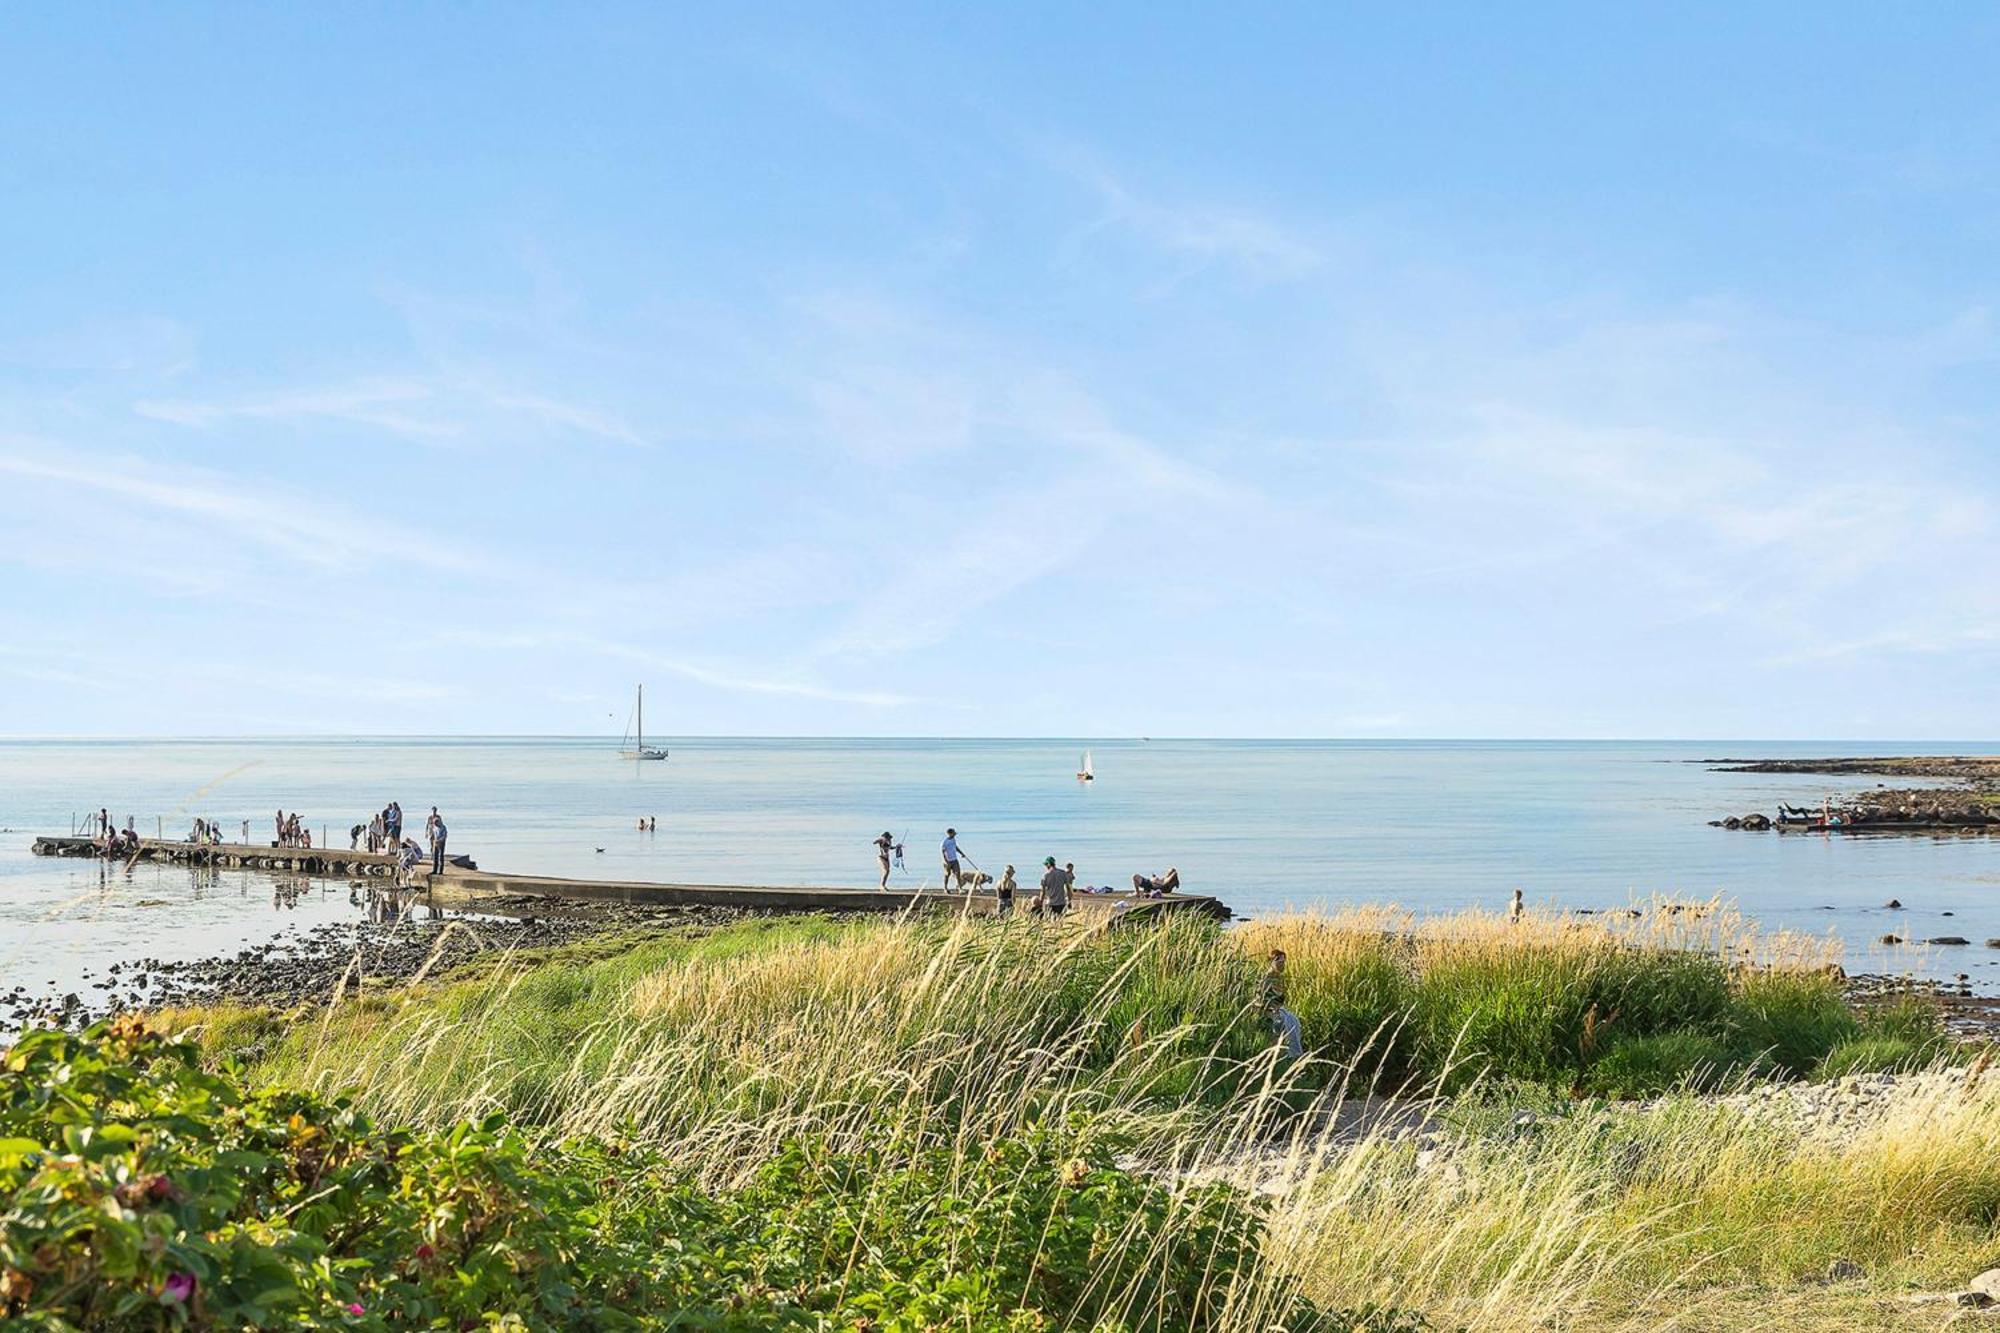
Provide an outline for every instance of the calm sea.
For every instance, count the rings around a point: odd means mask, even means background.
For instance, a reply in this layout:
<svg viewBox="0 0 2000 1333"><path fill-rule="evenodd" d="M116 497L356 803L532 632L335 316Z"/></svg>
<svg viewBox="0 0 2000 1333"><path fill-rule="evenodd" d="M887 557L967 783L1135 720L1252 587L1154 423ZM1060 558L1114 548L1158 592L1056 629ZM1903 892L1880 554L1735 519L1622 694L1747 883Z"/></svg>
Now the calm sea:
<svg viewBox="0 0 2000 1333"><path fill-rule="evenodd" d="M340 882L287 886L259 873L200 874L170 867L117 868L30 856L32 834L64 832L100 804L149 833L183 834L197 813L268 841L275 809L297 810L345 844L347 827L396 798L414 829L434 803L448 818L452 848L489 868L595 877L770 884L872 884L872 838L886 828L909 845L907 885L936 877L936 845L949 824L976 865L995 872L1010 861L1027 874L1047 854L1076 864L1080 883L1127 885L1133 872L1179 867L1186 888L1219 895L1241 914L1352 901L1396 902L1420 910L1502 905L1518 885L1532 902L1604 908L1655 892L1727 897L1767 925L1836 934L1848 944L1849 969L1948 977L1967 972L1982 990L2000 989L2000 895L2000 838L1841 838L1732 832L1707 827L1708 819L1842 791L1843 779L1719 774L1689 761L1708 757L1990 752L1990 745L1808 743L1091 741L1098 781L1074 780L1083 741L669 739L670 762L622 763L601 739L342 739L0 742L0 991L63 992L130 955L197 958L316 924L359 917ZM1968 936L1971 947L1882 951L1872 941L1886 933ZM637 831L638 817L657 816L657 832Z"/></svg>

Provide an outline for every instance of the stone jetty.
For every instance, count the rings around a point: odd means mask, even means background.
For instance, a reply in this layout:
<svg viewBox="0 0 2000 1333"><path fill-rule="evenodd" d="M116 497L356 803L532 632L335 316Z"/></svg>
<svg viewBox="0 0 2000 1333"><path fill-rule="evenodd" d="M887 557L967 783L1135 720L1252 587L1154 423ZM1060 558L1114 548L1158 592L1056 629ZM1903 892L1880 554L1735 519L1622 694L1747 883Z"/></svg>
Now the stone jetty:
<svg viewBox="0 0 2000 1333"><path fill-rule="evenodd" d="M765 912L858 911L886 913L946 907L978 914L992 914L998 903L991 891L955 893L800 886L723 885L591 880L485 871L469 857L455 856L442 875L431 875L427 859L406 881L441 902L469 906L526 900L574 904L609 903L656 907L713 907ZM263 870L339 879L397 879L397 860L391 854L339 849L141 839L135 852L124 853L115 860ZM1218 919L1229 919L1232 911L1215 896L1185 894L1143 899L1127 893L1105 894L1075 893L1071 898L1073 914L1133 921L1179 911L1192 911ZM98 841L86 836L43 836L32 843L36 855L107 859ZM1024 906L1033 894L1019 896L1016 906Z"/></svg>

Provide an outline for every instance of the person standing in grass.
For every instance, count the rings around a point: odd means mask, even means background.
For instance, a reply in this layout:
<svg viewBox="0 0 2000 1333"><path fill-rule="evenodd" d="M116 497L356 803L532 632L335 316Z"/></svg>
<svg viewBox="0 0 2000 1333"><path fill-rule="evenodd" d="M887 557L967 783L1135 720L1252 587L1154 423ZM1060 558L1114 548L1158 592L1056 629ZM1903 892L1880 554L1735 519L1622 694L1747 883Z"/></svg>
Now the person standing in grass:
<svg viewBox="0 0 2000 1333"><path fill-rule="evenodd" d="M1015 866L1008 864L996 886L996 895L997 901L996 916L1004 918L1012 914L1017 886L1015 876Z"/></svg>
<svg viewBox="0 0 2000 1333"><path fill-rule="evenodd" d="M1045 869L1040 882L1040 892L1038 900L1042 911L1048 916L1060 916L1068 910L1070 878L1069 873L1058 865L1052 856L1044 858Z"/></svg>
<svg viewBox="0 0 2000 1333"><path fill-rule="evenodd" d="M1269 955L1267 970L1262 983L1260 1000L1270 1016L1272 1029L1289 1058L1298 1058L1303 1056L1302 1029L1297 1015L1287 1007L1288 991L1286 972L1287 956L1283 949L1273 949Z"/></svg>

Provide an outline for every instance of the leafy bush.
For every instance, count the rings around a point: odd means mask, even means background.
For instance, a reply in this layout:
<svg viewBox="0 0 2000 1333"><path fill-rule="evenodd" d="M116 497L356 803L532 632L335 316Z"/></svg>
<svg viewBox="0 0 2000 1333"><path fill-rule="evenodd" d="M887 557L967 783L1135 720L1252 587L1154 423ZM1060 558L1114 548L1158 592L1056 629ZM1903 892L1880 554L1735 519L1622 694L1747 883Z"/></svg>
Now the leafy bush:
<svg viewBox="0 0 2000 1333"><path fill-rule="evenodd" d="M1737 1046L1766 1056L1782 1071L1795 1076L1809 1073L1828 1051L1860 1035L1860 1024L1843 996L1841 981L1827 974L1773 970L1753 972L1741 979L1734 1023Z"/></svg>
<svg viewBox="0 0 2000 1333"><path fill-rule="evenodd" d="M1861 1037L1843 1043L1827 1053L1815 1069L1815 1075L1825 1079L1839 1078L1849 1074L1901 1072L1930 1063L1925 1045L1902 1037Z"/></svg>
<svg viewBox="0 0 2000 1333"><path fill-rule="evenodd" d="M1720 1084L1737 1065L1736 1057L1719 1039L1706 1033L1685 1029L1618 1040L1588 1069L1584 1082L1590 1090L1604 1096L1624 1098L1648 1096L1681 1089L1707 1090Z"/></svg>
<svg viewBox="0 0 2000 1333"><path fill-rule="evenodd" d="M1243 1195L1220 1185L1175 1192L1116 1164L1115 1141L1078 1124L1043 1126L972 1152L895 1142L842 1154L811 1138L793 1142L739 1190L708 1196L649 1153L587 1142L535 1149L497 1119L425 1133L380 1129L348 1103L285 1090L246 1091L234 1073L202 1070L194 1050L125 1021L76 1034L34 1030L6 1053L0 1100L0 1317L41 1329L521 1327L555 1329L1035 1329L1168 1330L1216 1328L1247 1295L1295 1330L1407 1330L1417 1323L1392 1312L1324 1313L1268 1284L1260 1265L1264 1220Z"/></svg>

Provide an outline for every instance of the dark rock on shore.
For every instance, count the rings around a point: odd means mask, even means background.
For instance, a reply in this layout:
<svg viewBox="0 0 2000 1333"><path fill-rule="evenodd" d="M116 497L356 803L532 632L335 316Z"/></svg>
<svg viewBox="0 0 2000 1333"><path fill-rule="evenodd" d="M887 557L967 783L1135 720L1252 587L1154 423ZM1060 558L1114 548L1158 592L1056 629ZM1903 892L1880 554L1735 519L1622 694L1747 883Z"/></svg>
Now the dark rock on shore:
<svg viewBox="0 0 2000 1333"><path fill-rule="evenodd" d="M477 914L446 914L423 906L419 896L407 895L365 921L325 925L224 956L191 961L140 958L112 966L108 980L94 984L103 995L88 1002L73 992L55 1001L30 996L22 986L0 997L0 1032L45 1020L75 1027L124 1011L231 1002L286 1008L326 1002L341 992L393 989L422 978L434 978L480 958L571 943L609 932L694 925L715 926L748 914L737 909L644 907L621 904L591 904L587 910L543 907L537 899L497 904ZM500 915L532 905L535 914Z"/></svg>
<svg viewBox="0 0 2000 1333"><path fill-rule="evenodd" d="M1976 787L2000 790L2000 756L1916 756L1870 757L1865 756L1788 759L1751 759L1715 758L1693 761L1709 766L1713 771L1742 773L1848 775L1943 778Z"/></svg>

